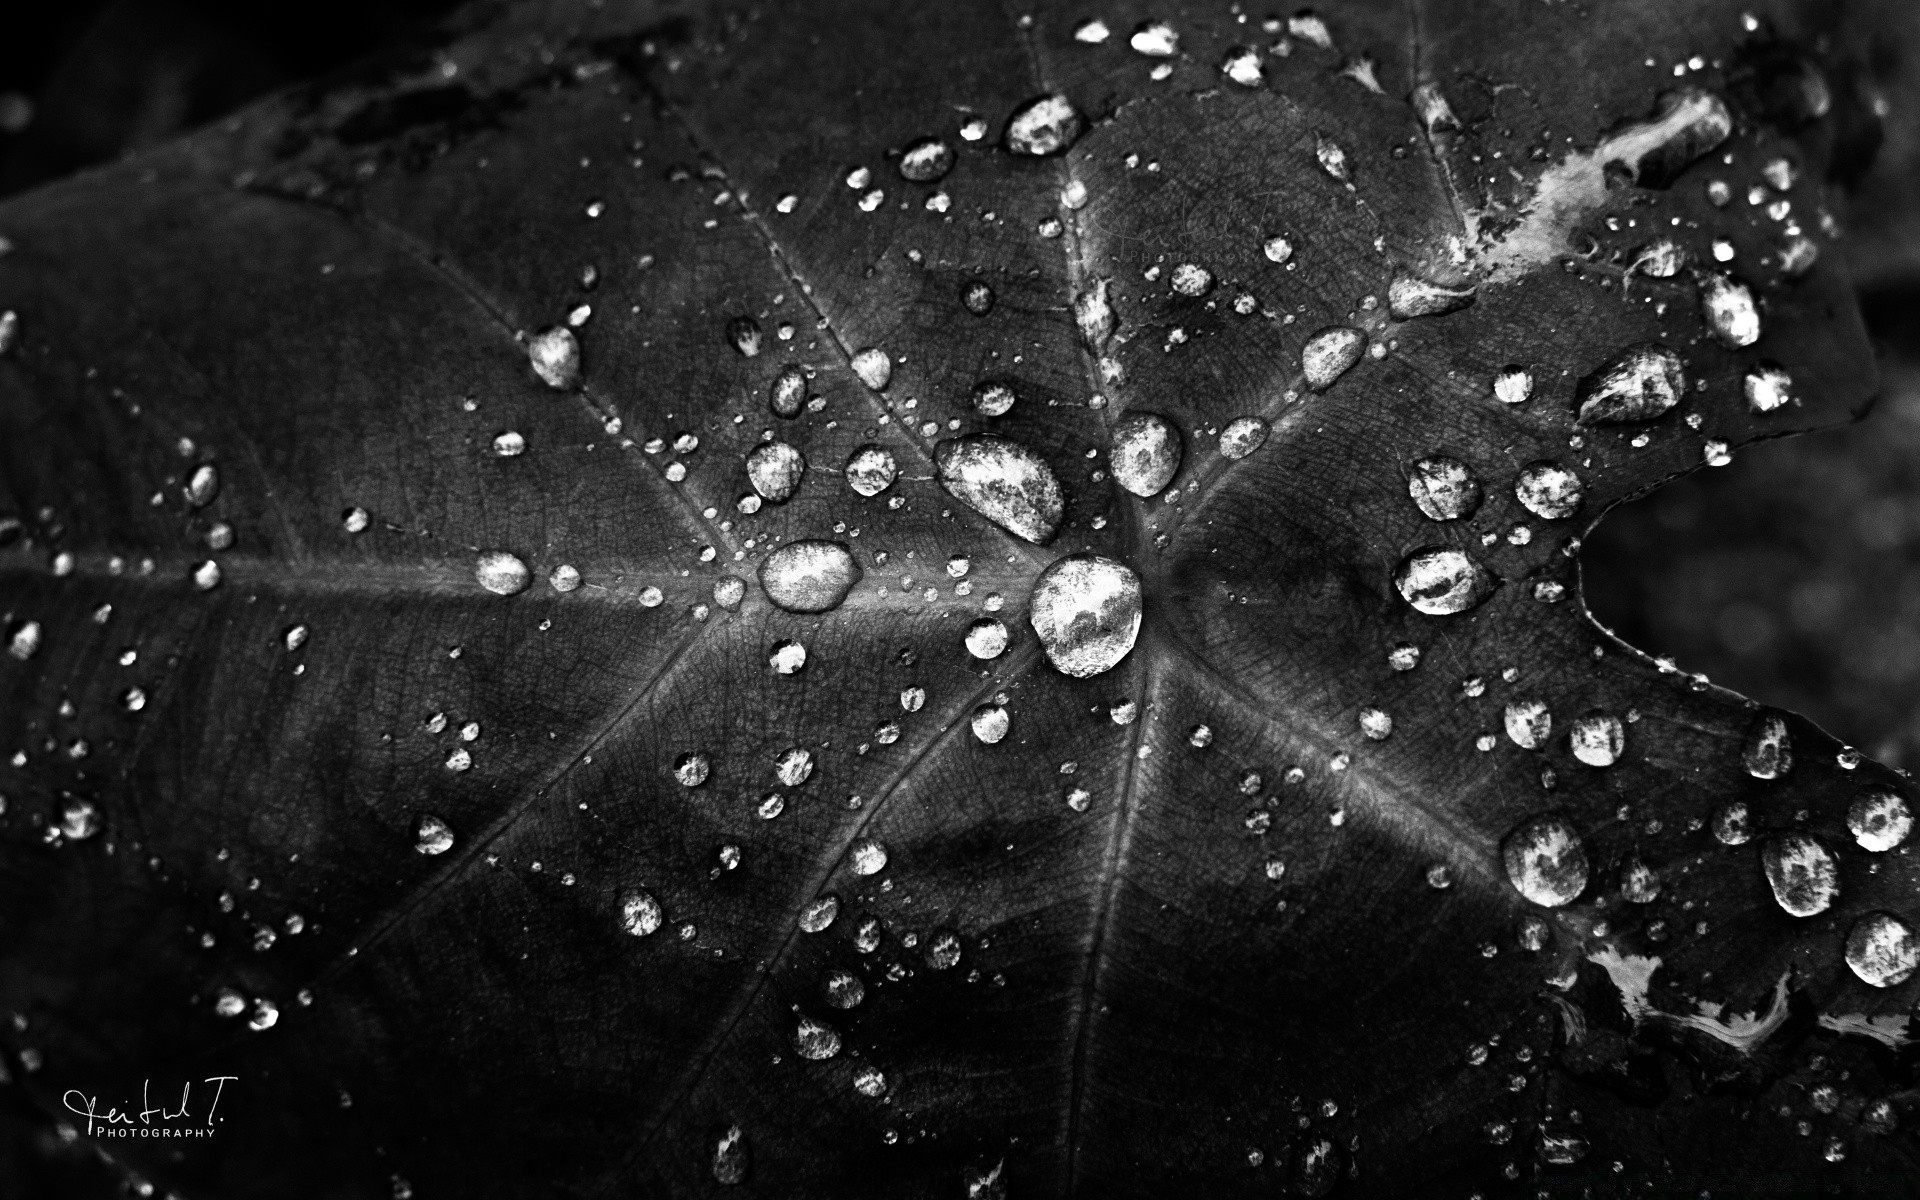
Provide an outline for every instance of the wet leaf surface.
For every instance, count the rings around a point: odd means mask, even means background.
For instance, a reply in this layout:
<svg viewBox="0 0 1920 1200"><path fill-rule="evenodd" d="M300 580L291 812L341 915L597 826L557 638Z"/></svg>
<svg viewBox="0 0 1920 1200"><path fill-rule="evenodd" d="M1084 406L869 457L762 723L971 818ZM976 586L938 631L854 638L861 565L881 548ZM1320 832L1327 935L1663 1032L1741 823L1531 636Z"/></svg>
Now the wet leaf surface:
<svg viewBox="0 0 1920 1200"><path fill-rule="evenodd" d="M1372 1195L1803 1190L1912 1193L1913 869L1897 820L1910 785L1806 723L1658 666L1593 625L1579 601L1577 541L1609 506L1757 439L1848 420L1872 395L1873 365L1820 212L1836 125L1798 11L1626 4L1600 14L1515 2L1451 24L1416 4L1238 21L1203 8L1104 12L827 4L751 13L560 5L490 10L440 49L286 97L172 147L0 207L0 308L19 314L0 373L6 503L1 988L9 1071L45 1112L71 1087L117 1096L143 1078L237 1077L217 1136L179 1150L102 1140L125 1170L190 1195ZM1478 504L1436 500L1433 461L1470 473ZM1790 379L1791 401L1756 412L1748 375Z"/></svg>

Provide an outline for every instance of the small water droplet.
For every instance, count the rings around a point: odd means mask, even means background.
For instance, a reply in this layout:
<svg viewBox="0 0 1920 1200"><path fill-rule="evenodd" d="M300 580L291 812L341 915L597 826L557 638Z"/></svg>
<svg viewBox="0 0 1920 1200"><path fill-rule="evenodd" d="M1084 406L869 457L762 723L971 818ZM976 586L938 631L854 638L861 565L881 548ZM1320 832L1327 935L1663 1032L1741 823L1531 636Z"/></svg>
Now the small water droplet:
<svg viewBox="0 0 1920 1200"><path fill-rule="evenodd" d="M961 293L963 305L969 312L976 316L987 316L993 309L996 298L993 289L985 282L977 279L968 281L964 286Z"/></svg>
<svg viewBox="0 0 1920 1200"><path fill-rule="evenodd" d="M1178 52L1178 33L1166 21L1150 20L1139 24L1128 41L1132 49L1146 56L1163 58L1170 57Z"/></svg>
<svg viewBox="0 0 1920 1200"><path fill-rule="evenodd" d="M885 868L888 860L888 853L882 844L872 839L863 838L853 844L849 852L849 865L854 874L864 877L875 875Z"/></svg>
<svg viewBox="0 0 1920 1200"><path fill-rule="evenodd" d="M1089 553L1066 556L1049 565L1036 582L1029 604L1029 619L1050 662L1064 674L1084 679L1114 668L1134 646L1142 620L1143 600L1138 574L1116 560Z"/></svg>
<svg viewBox="0 0 1920 1200"><path fill-rule="evenodd" d="M1569 730L1569 742L1571 751L1578 760L1590 766L1607 768L1617 761L1624 751L1624 728L1619 718L1609 713L1595 710L1575 719Z"/></svg>
<svg viewBox="0 0 1920 1200"><path fill-rule="evenodd" d="M900 175L908 181L918 183L933 183L944 177L952 168L956 160L955 150L941 138L929 137L910 144L902 153L898 167Z"/></svg>
<svg viewBox="0 0 1920 1200"><path fill-rule="evenodd" d="M657 931L662 925L664 918L663 909L651 893L643 889L632 889L625 893L621 900L621 926L627 934L637 937L646 937Z"/></svg>
<svg viewBox="0 0 1920 1200"><path fill-rule="evenodd" d="M1184 453L1179 430L1164 417L1154 413L1131 411L1120 417L1111 428L1109 457L1114 478L1126 490L1143 498L1150 498L1163 490L1177 472Z"/></svg>
<svg viewBox="0 0 1920 1200"><path fill-rule="evenodd" d="M495 454L501 457L513 457L522 454L526 448L525 438L516 431L503 431L495 436L492 442L492 447Z"/></svg>
<svg viewBox="0 0 1920 1200"><path fill-rule="evenodd" d="M799 642L789 639L776 642L770 649L768 660L770 668L778 675L793 675L803 669L807 661L807 650Z"/></svg>
<svg viewBox="0 0 1920 1200"><path fill-rule="evenodd" d="M1552 719L1548 704L1536 698L1511 702L1505 707L1503 715L1505 731L1514 744L1529 750L1541 749L1546 745L1551 733Z"/></svg>
<svg viewBox="0 0 1920 1200"><path fill-rule="evenodd" d="M898 476L897 462L891 452L876 444L867 444L858 448L849 459L844 469L845 476L851 489L861 496L872 497L886 490Z"/></svg>
<svg viewBox="0 0 1920 1200"><path fill-rule="evenodd" d="M1240 417L1229 423L1219 435L1218 445L1221 455L1233 461L1244 458L1259 449L1269 435L1269 425L1258 417Z"/></svg>
<svg viewBox="0 0 1920 1200"><path fill-rule="evenodd" d="M673 765L673 772L678 782L683 786L691 788L700 786L708 779L710 772L710 763L706 755L695 752L687 752L677 757Z"/></svg>
<svg viewBox="0 0 1920 1200"><path fill-rule="evenodd" d="M506 551L495 550L482 552L476 560L475 579L484 589L497 595L510 596L525 590L531 582L531 573L525 563L516 556Z"/></svg>
<svg viewBox="0 0 1920 1200"><path fill-rule="evenodd" d="M528 340L528 352L530 365L537 375L553 389L568 390L578 386L582 376L581 354L578 342L573 332L565 326L555 326L541 332Z"/></svg>
<svg viewBox="0 0 1920 1200"><path fill-rule="evenodd" d="M437 856L452 848L454 842L454 833L450 826L440 817L430 814L420 814L415 821L416 851L424 855Z"/></svg>
<svg viewBox="0 0 1920 1200"><path fill-rule="evenodd" d="M1700 279L1700 303L1702 314L1715 338L1726 347L1736 349L1751 345L1759 339L1761 332L1761 320L1751 292L1745 285L1719 273L1708 273Z"/></svg>
<svg viewBox="0 0 1920 1200"><path fill-rule="evenodd" d="M186 488L187 503L194 508L204 507L215 498L219 490L219 478L217 468L212 464L201 464L192 474Z"/></svg>
<svg viewBox="0 0 1920 1200"><path fill-rule="evenodd" d="M798 415L805 403L806 397L806 375L799 366L789 365L778 374L770 387L769 406L776 416L790 419Z"/></svg>
<svg viewBox="0 0 1920 1200"><path fill-rule="evenodd" d="M1098 351L1112 335L1116 327L1117 318L1108 297L1109 280L1101 279L1074 297L1073 308L1076 324L1083 339L1090 348Z"/></svg>
<svg viewBox="0 0 1920 1200"><path fill-rule="evenodd" d="M1523 897L1545 907L1557 907L1572 903L1585 888L1588 876L1588 861L1583 841L1574 826L1563 817L1549 814L1529 819L1510 832L1502 843L1503 862L1510 882Z"/></svg>

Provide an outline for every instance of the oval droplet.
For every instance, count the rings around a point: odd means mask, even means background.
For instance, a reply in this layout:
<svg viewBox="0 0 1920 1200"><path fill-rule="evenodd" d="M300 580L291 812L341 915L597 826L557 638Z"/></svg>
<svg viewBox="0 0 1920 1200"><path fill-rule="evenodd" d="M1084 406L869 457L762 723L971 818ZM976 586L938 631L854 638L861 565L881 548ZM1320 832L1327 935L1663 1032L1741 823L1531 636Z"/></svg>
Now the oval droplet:
<svg viewBox="0 0 1920 1200"><path fill-rule="evenodd" d="M782 610L798 613L817 613L831 611L842 603L864 574L848 546L841 543L822 540L804 539L790 542L778 548L761 563L757 577L769 599Z"/></svg>
<svg viewBox="0 0 1920 1200"><path fill-rule="evenodd" d="M1768 414L1797 401L1791 377L1785 369L1773 364L1764 363L1745 374L1743 381L1743 392L1750 411L1756 414Z"/></svg>
<svg viewBox="0 0 1920 1200"><path fill-rule="evenodd" d="M867 444L858 448L849 459L845 468L845 477L852 490L865 497L872 497L886 490L897 479L898 469L894 456L885 448L876 444Z"/></svg>
<svg viewBox="0 0 1920 1200"><path fill-rule="evenodd" d="M1518 405L1527 402L1533 393L1534 380L1530 371L1520 366L1507 366L1495 376L1492 387L1496 400L1509 405Z"/></svg>
<svg viewBox="0 0 1920 1200"><path fill-rule="evenodd" d="M898 166L899 173L906 180L917 183L937 182L951 170L956 160L955 152L949 144L937 137L928 137L910 144L902 153Z"/></svg>
<svg viewBox="0 0 1920 1200"><path fill-rule="evenodd" d="M658 901L645 889L633 889L626 893L621 899L621 924L624 932L636 937L646 937L657 931L663 923L664 913Z"/></svg>
<svg viewBox="0 0 1920 1200"><path fill-rule="evenodd" d="M1325 390L1360 360L1365 350L1367 336L1359 330L1349 327L1329 327L1316 332L1305 345L1302 352L1302 369L1307 386L1314 391Z"/></svg>
<svg viewBox="0 0 1920 1200"><path fill-rule="evenodd" d="M1006 148L1016 155L1045 156L1063 153L1075 142L1084 130L1084 119L1064 95L1056 93L1033 98L1016 108L1009 118L1004 137Z"/></svg>
<svg viewBox="0 0 1920 1200"><path fill-rule="evenodd" d="M789 365L782 370L772 383L769 396L770 409L779 417L790 419L797 416L805 404L807 379L804 372L798 365Z"/></svg>
<svg viewBox="0 0 1920 1200"><path fill-rule="evenodd" d="M430 814L420 814L415 821L415 848L418 853L429 856L437 856L449 850L454 844L454 834L450 826L440 817Z"/></svg>
<svg viewBox="0 0 1920 1200"><path fill-rule="evenodd" d="M531 572L524 562L508 551L495 550L482 552L477 558L475 572L476 581L486 590L499 595L513 595L525 590L531 582Z"/></svg>
<svg viewBox="0 0 1920 1200"><path fill-rule="evenodd" d="M1059 482L1046 460L1025 445L991 435L979 434L938 443L935 448L936 468L944 490L1000 527L1030 542L1044 546L1056 536L1064 516L1064 497Z"/></svg>
<svg viewBox="0 0 1920 1200"><path fill-rule="evenodd" d="M1503 716L1505 729L1510 739L1517 745L1525 749L1536 750L1545 746L1551 734L1552 722L1550 710L1546 703L1537 699L1514 701L1505 707Z"/></svg>
<svg viewBox="0 0 1920 1200"><path fill-rule="evenodd" d="M1408 493L1423 514L1435 521L1456 520L1467 516L1476 510L1482 499L1482 487L1467 465L1453 458L1435 455L1414 463L1408 475Z"/></svg>
<svg viewBox="0 0 1920 1200"><path fill-rule="evenodd" d="M967 629L964 639L967 650L973 657L983 660L990 660L996 658L1005 651L1009 641L1009 632L1005 624L995 617L982 617L972 622Z"/></svg>
<svg viewBox="0 0 1920 1200"><path fill-rule="evenodd" d="M1629 348L1581 380L1577 393L1579 398L1578 423L1587 425L1640 422L1655 419L1674 407L1686 386L1682 362L1673 351L1657 343L1643 343Z"/></svg>
<svg viewBox="0 0 1920 1200"><path fill-rule="evenodd" d="M1702 314L1716 340L1730 349L1743 348L1757 342L1761 333L1761 320L1751 292L1745 285L1719 273L1709 273L1702 277L1700 284L1700 305Z"/></svg>
<svg viewBox="0 0 1920 1200"><path fill-rule="evenodd" d="M890 382L893 365L889 356L883 351L875 347L867 347L854 354L851 360L851 367L863 384L871 390L878 391L885 389Z"/></svg>
<svg viewBox="0 0 1920 1200"><path fill-rule="evenodd" d="M1075 678L1087 678L1112 669L1129 653L1135 643L1142 620L1143 595L1139 577L1132 569L1115 560L1087 552L1061 558L1045 568L1036 583L1029 604L1029 619L1051 664L1060 671Z"/></svg>
<svg viewBox="0 0 1920 1200"><path fill-rule="evenodd" d="M1624 752L1624 728L1619 718L1609 713L1597 710L1576 718L1569 730L1569 747L1576 759L1590 766L1608 767L1618 760Z"/></svg>
<svg viewBox="0 0 1920 1200"><path fill-rule="evenodd" d="M763 334L758 322L749 316L742 315L730 319L726 326L726 339L742 357L756 357L761 351L763 340Z"/></svg>
<svg viewBox="0 0 1920 1200"><path fill-rule="evenodd" d="M1543 519L1556 520L1571 517L1579 508L1582 497L1582 483L1575 472L1553 461L1538 461L1525 466L1517 477L1514 490L1516 498L1524 508Z"/></svg>
<svg viewBox="0 0 1920 1200"><path fill-rule="evenodd" d="M1902 844L1911 833L1913 820L1909 805L1901 795L1885 786L1871 786L1861 791L1850 804L1847 818L1849 828L1859 845L1870 852L1885 852Z"/></svg>
<svg viewBox="0 0 1920 1200"><path fill-rule="evenodd" d="M1101 278L1092 287L1074 296L1073 307L1076 324L1086 344L1095 351L1099 350L1116 329L1117 319L1108 298L1109 281Z"/></svg>
<svg viewBox="0 0 1920 1200"><path fill-rule="evenodd" d="M1792 764L1791 737L1784 713L1763 711L1749 725L1742 748L1742 764L1753 778L1770 780L1786 775Z"/></svg>
<svg viewBox="0 0 1920 1200"><path fill-rule="evenodd" d="M1412 276L1402 276L1393 280L1389 287L1389 308L1393 317L1402 320L1428 316L1442 315L1462 309L1472 304L1476 297L1475 287L1469 285L1463 288L1451 288Z"/></svg>
<svg viewBox="0 0 1920 1200"><path fill-rule="evenodd" d="M1177 473L1184 452L1180 432L1171 422L1158 414L1134 411L1120 417L1111 428L1109 458L1114 478L1126 490L1143 498L1150 498L1162 491Z"/></svg>
<svg viewBox="0 0 1920 1200"><path fill-rule="evenodd" d="M1502 857L1509 880L1518 892L1529 901L1547 907L1565 906L1575 900L1585 888L1588 877L1588 862L1583 840L1573 825L1561 816L1549 814L1531 818L1518 826L1502 841Z"/></svg>
<svg viewBox="0 0 1920 1200"><path fill-rule="evenodd" d="M784 503L796 492L804 476L807 464L800 451L788 443L774 440L757 446L747 457L745 466L749 482L758 495L771 503Z"/></svg>
<svg viewBox="0 0 1920 1200"><path fill-rule="evenodd" d="M984 416L993 417L1001 416L1011 410L1017 399L1015 391L1005 383L995 382L984 382L976 386L972 394L972 402L975 409Z"/></svg>
<svg viewBox="0 0 1920 1200"><path fill-rule="evenodd" d="M1243 459L1258 450L1269 435L1269 426L1263 419L1255 417L1240 417L1229 423L1219 435L1218 447L1222 456L1232 460Z"/></svg>
<svg viewBox="0 0 1920 1200"><path fill-rule="evenodd" d="M1395 575L1395 584L1402 597L1417 610L1428 615L1451 615L1466 611L1483 602L1498 584L1484 568L1461 551L1440 547L1428 547L1416 551L1403 561Z"/></svg>
<svg viewBox="0 0 1920 1200"><path fill-rule="evenodd" d="M527 342L530 365L538 376L553 389L565 390L577 387L582 375L582 368L580 348L573 332L564 326L556 326L540 332Z"/></svg>
<svg viewBox="0 0 1920 1200"><path fill-rule="evenodd" d="M1790 915L1803 918L1817 915L1830 907L1839 894L1838 864L1831 852L1813 837L1804 833L1793 832L1772 837L1763 845L1761 856L1764 873L1779 906Z"/></svg>
<svg viewBox="0 0 1920 1200"><path fill-rule="evenodd" d="M1920 965L1920 940L1907 922L1888 912L1871 912L1855 922L1846 939L1845 955L1849 968L1864 982L1878 988L1892 987L1908 979Z"/></svg>

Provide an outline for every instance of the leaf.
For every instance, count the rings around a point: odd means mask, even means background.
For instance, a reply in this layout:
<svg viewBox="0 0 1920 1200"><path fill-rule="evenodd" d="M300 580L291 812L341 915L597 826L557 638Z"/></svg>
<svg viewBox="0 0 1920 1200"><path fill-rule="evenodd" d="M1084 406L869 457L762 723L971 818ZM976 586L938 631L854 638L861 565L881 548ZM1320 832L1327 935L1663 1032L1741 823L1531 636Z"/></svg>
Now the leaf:
<svg viewBox="0 0 1920 1200"><path fill-rule="evenodd" d="M475 10L445 46L286 96L180 143L0 207L0 308L19 314L0 380L5 474L19 536L6 557L4 955L10 1065L42 1112L155 1083L233 1076L214 1135L174 1145L92 1136L127 1172L189 1195L1100 1195L1467 1195L1521 1182L1550 1193L1914 1192L1909 1056L1882 1036L1910 1006L1914 870L1899 825L1910 785L1807 724L1653 663L1591 624L1578 599L1578 539L1609 506L1748 442L1857 416L1874 385L1859 321L1818 213L1834 114L1808 110L1819 68L1792 7L1744 25L1737 6L1361 6L1256 24L1196 8L1106 14L1104 41L1074 11L821 4L750 12L558 5Z"/></svg>

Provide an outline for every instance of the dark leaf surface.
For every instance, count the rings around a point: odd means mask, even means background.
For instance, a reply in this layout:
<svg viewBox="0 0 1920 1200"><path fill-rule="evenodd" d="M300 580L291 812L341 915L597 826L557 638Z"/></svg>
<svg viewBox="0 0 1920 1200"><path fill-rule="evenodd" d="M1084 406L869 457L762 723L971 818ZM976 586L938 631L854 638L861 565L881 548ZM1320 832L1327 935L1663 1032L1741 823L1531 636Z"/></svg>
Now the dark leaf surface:
<svg viewBox="0 0 1920 1200"><path fill-rule="evenodd" d="M0 1003L16 1086L53 1113L69 1088L132 1096L143 1079L236 1076L216 1137L181 1148L103 1139L117 1163L182 1195L961 1196L1636 1194L1913 1194L1911 982L1870 987L1843 952L1868 913L1920 921L1908 847L1868 850L1847 819L1862 792L1908 785L1811 726L1652 663L1592 624L1578 600L1577 539L1607 507L1744 443L1857 416L1874 380L1849 288L1831 265L1822 180L1846 117L1794 6L1515 3L1345 6L1267 22L1214 7L1109 8L1097 42L1076 10L829 3L736 10L552 4L477 11L443 47L289 95L180 144L0 207L0 302L19 322L0 372L6 629ZM1118 663L1062 671L1028 616L1042 570L1083 551L1126 568L1143 595L1138 634ZM987 519L995 502L936 474L941 442L982 434L1045 461L1065 504L1039 545ZM854 565L781 608L768 556L805 538L839 544ZM1656 346L1684 373L1627 374L1626 424L1576 424L1587 383ZM1408 491L1441 458L1473 476L1478 506L1435 521ZM1059 94L1079 139L1041 156L1024 105ZM1792 377L1792 402L1755 413L1744 380L1765 365ZM1240 417L1267 423L1258 449L1229 458L1220 437ZM1408 577L1408 562L1475 564L1469 583ZM1553 870L1526 872L1528 830L1559 837ZM1169 485L1153 478L1164 422L1184 451ZM533 354L571 324L580 368ZM779 480L773 440L806 460L797 489ZM793 367L817 402L774 412ZM1017 396L1000 416L974 407L984 382ZM1532 382L1520 404L1493 389L1515 366Z"/></svg>

